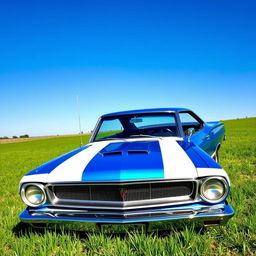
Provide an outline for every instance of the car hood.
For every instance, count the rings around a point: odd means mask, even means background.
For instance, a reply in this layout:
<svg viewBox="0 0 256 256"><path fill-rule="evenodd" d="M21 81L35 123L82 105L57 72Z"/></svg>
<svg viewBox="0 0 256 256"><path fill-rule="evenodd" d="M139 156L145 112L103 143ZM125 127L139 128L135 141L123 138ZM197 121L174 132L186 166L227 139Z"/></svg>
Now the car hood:
<svg viewBox="0 0 256 256"><path fill-rule="evenodd" d="M189 144L177 138L160 138L158 139L141 139L113 141L104 141L91 143L81 148L64 155L49 162L37 168L29 173L23 178L22 182L32 181L51 182L96 182L119 181L162 179L185 179L198 177L197 170L198 165L204 165L202 167L210 167L206 162L212 159L194 145ZM203 159L202 154L207 160Z"/></svg>

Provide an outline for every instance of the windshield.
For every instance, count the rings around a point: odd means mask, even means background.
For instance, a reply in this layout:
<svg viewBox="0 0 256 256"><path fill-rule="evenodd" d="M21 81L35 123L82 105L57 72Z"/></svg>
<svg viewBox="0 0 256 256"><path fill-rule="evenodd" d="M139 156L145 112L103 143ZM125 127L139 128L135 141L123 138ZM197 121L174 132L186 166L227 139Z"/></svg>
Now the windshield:
<svg viewBox="0 0 256 256"><path fill-rule="evenodd" d="M174 113L164 113L162 114L150 114L124 115L120 116L110 117L103 118L96 129L96 133L93 140L95 141L111 139L133 138L136 137L172 137L179 136L175 115Z"/></svg>

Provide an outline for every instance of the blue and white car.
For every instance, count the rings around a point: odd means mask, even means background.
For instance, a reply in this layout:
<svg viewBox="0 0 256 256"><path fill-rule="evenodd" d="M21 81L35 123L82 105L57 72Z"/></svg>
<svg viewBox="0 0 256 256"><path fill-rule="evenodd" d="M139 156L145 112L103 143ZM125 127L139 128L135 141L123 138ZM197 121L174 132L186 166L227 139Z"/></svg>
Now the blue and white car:
<svg viewBox="0 0 256 256"><path fill-rule="evenodd" d="M183 108L160 108L129 111L108 114L101 116L93 132L88 144L55 159L38 167L27 174L21 179L19 189L21 197L27 207L20 215L20 221L33 224L44 223L94 223L98 225L111 224L141 223L145 224L175 222L179 220L189 220L205 226L225 224L233 215L234 211L227 201L230 190L230 181L228 175L218 163L218 151L225 136L224 124L220 122L204 122L195 114L191 110Z"/></svg>

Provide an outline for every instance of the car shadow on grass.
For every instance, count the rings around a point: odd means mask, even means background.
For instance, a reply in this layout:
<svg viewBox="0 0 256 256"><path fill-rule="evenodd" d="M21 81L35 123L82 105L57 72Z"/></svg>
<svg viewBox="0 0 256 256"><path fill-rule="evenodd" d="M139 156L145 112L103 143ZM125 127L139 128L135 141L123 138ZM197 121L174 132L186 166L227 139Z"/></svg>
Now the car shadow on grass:
<svg viewBox="0 0 256 256"><path fill-rule="evenodd" d="M92 235L102 235L113 238L117 237L121 239L125 239L132 234L143 234L149 236L156 236L160 238L167 237L174 233L180 233L187 229L196 234L202 235L206 232L207 228L203 227L197 227L192 224L171 224L163 226L160 228L152 230L146 225L98 225L96 229L83 229L83 226L76 230L72 225L54 225L50 226L42 225L33 226L26 223L20 222L14 226L12 230L13 234L17 237L29 236L35 234L39 235L43 235L49 232L61 235L71 235L76 237L80 239L86 239Z"/></svg>

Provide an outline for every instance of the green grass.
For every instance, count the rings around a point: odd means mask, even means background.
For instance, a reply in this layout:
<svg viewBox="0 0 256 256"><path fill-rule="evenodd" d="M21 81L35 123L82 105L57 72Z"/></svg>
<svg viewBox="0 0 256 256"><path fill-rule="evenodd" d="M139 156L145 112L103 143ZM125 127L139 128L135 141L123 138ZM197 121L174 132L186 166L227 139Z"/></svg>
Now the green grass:
<svg viewBox="0 0 256 256"><path fill-rule="evenodd" d="M19 197L17 189L19 181L25 173L48 160L79 146L79 137L66 137L16 143L0 144L0 255L148 255L255 255L256 251L256 175L255 171L256 163L256 117L247 119L231 120L225 121L227 140L223 144L220 151L220 162L231 178L232 186L231 194L229 201L235 209L236 213L226 226L199 231L191 226L184 226L180 229L173 228L167 232L146 234L138 231L130 231L126 234L93 232L76 232L63 229L59 231L49 230L37 231L33 229L24 229L19 223L18 215L24 207ZM84 141L89 139L85 136Z"/></svg>

